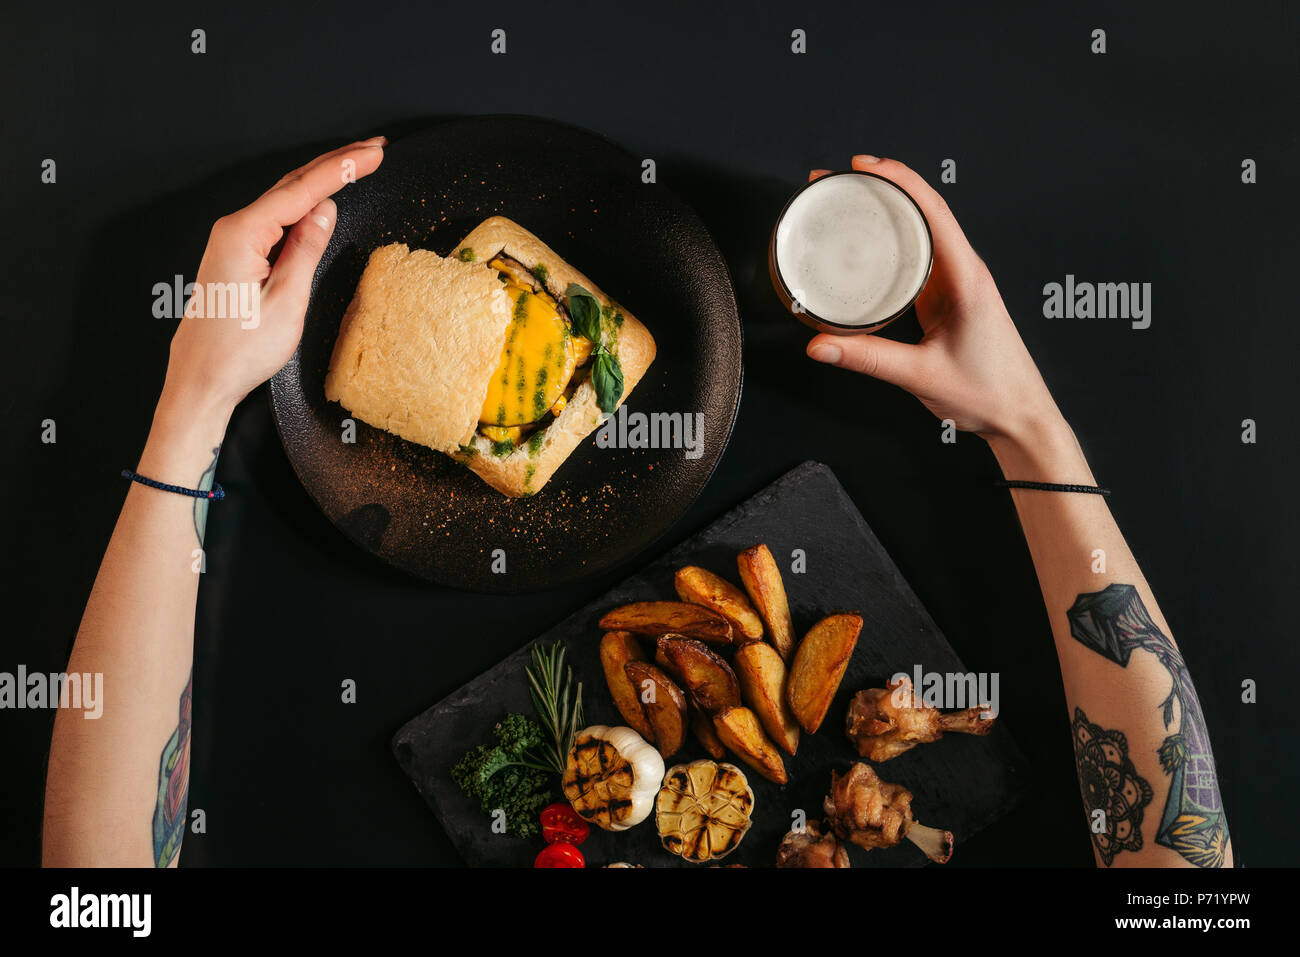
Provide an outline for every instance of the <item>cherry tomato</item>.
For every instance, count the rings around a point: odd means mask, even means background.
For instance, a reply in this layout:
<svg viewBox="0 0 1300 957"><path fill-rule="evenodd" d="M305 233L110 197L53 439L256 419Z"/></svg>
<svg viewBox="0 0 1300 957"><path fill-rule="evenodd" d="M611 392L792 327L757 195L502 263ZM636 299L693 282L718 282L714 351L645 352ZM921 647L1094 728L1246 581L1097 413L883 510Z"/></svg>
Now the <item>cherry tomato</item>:
<svg viewBox="0 0 1300 957"><path fill-rule="evenodd" d="M560 842L576 845L580 844L589 836L590 828L586 821L568 804L556 802L541 810L540 817L543 838L549 844Z"/></svg>
<svg viewBox="0 0 1300 957"><path fill-rule="evenodd" d="M534 868L585 868L585 860L580 850L571 844L562 841L547 845L539 854L534 863Z"/></svg>

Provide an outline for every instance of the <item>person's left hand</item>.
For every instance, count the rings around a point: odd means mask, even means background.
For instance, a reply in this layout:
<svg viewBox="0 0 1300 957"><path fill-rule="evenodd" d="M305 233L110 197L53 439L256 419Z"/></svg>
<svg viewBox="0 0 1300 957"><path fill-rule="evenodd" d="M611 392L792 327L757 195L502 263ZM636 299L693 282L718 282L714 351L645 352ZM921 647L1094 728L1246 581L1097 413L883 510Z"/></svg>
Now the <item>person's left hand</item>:
<svg viewBox="0 0 1300 957"><path fill-rule="evenodd" d="M385 137L376 137L323 155L285 176L250 205L215 222L197 274L195 290L173 338L164 392L183 397L187 405L203 405L226 415L254 388L274 375L291 357L300 339L313 276L334 229L337 208L329 197L345 185L373 172L382 162ZM273 262L270 255L283 238L283 244Z"/></svg>

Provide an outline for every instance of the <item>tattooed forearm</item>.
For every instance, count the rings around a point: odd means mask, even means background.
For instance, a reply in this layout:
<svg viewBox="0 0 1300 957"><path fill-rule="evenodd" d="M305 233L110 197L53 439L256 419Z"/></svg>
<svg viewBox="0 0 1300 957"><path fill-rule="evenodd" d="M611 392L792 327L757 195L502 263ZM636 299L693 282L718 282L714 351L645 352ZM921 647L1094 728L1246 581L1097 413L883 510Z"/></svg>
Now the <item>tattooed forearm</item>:
<svg viewBox="0 0 1300 957"><path fill-rule="evenodd" d="M1180 653L1152 620L1133 585L1114 584L1099 592L1079 595L1067 613L1073 638L1124 668L1137 649L1153 655L1172 678L1171 692L1160 706L1164 728L1168 733L1158 752L1160 766L1171 779L1164 810L1155 834L1156 843L1169 847L1197 866L1216 867L1224 865L1228 836L1209 739L1196 693ZM1078 725L1083 712L1077 711L1075 722L1076 753L1079 747Z"/></svg>
<svg viewBox="0 0 1300 957"><path fill-rule="evenodd" d="M202 546L204 541L206 522L208 512L209 502L207 498L194 498L193 517L198 544ZM220 447L214 447L212 451L213 457L211 462L201 475L197 488L204 490L211 490L214 483L217 460L220 451Z"/></svg>
<svg viewBox="0 0 1300 957"><path fill-rule="evenodd" d="M1104 864L1109 867L1117 854L1122 850L1139 851L1142 846L1141 828L1145 809L1153 797L1151 785L1139 776L1129 757L1126 738L1121 732L1106 730L1090 722L1082 709L1076 708L1072 729L1077 769L1084 805L1087 810L1094 844Z"/></svg>
<svg viewBox="0 0 1300 957"><path fill-rule="evenodd" d="M187 813L192 689L192 671L180 698L178 726L165 746L160 759L159 786L152 827L155 863L158 868L168 867L179 852L184 833Z"/></svg>

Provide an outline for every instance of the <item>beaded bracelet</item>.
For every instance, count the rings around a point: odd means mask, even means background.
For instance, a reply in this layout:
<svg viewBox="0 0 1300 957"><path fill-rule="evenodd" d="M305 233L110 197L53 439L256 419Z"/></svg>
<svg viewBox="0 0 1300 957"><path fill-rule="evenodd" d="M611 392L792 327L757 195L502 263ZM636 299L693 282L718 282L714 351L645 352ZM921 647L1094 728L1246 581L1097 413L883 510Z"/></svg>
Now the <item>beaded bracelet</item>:
<svg viewBox="0 0 1300 957"><path fill-rule="evenodd" d="M214 500L224 499L225 494L223 489L219 483L215 483L212 490L191 489L164 483L148 478L130 470L124 469L121 473L122 477L156 489L201 499Z"/></svg>
<svg viewBox="0 0 1300 957"><path fill-rule="evenodd" d="M1111 493L1110 489L1097 486L1062 484L1017 480L1001 480L996 483L1000 487L1036 490L1065 492L1072 493L1087 493L1107 496Z"/></svg>

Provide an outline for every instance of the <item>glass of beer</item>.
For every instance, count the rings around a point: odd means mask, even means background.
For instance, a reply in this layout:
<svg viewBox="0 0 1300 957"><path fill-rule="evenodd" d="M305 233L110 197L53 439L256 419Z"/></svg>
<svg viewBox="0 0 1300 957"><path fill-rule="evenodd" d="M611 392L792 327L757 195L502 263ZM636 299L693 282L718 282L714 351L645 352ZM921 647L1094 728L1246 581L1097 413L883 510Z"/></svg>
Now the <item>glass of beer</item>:
<svg viewBox="0 0 1300 957"><path fill-rule="evenodd" d="M911 306L928 280L933 261L933 241L928 223L918 204L904 189L882 176L865 171L851 170L826 174L802 187L786 204L776 222L769 242L769 271L774 288L786 308L802 322L821 333L844 334L872 333L885 327Z"/></svg>

